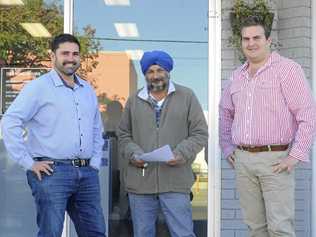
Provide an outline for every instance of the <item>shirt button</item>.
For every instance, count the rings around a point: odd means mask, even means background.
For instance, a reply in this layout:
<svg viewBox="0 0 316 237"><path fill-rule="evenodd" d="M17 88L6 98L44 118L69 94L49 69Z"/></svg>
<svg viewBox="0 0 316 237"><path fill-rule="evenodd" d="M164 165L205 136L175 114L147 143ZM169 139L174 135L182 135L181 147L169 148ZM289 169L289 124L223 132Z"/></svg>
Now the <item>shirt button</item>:
<svg viewBox="0 0 316 237"><path fill-rule="evenodd" d="M79 150L82 152L82 149Z"/></svg>
<svg viewBox="0 0 316 237"><path fill-rule="evenodd" d="M251 97L251 94L249 94L249 97Z"/></svg>
<svg viewBox="0 0 316 237"><path fill-rule="evenodd" d="M83 134L80 135L83 136Z"/></svg>
<svg viewBox="0 0 316 237"><path fill-rule="evenodd" d="M81 120L81 118L77 119L80 120Z"/></svg>

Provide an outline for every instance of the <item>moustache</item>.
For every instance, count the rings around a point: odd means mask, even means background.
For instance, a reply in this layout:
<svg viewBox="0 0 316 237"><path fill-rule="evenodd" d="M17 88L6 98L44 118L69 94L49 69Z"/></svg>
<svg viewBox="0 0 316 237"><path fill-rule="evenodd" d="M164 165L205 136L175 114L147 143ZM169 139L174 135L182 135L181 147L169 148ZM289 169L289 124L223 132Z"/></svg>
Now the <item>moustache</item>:
<svg viewBox="0 0 316 237"><path fill-rule="evenodd" d="M165 90L167 86L167 82L163 80L157 80L150 82L148 85L148 90L155 92L161 91Z"/></svg>
<svg viewBox="0 0 316 237"><path fill-rule="evenodd" d="M77 65L77 62L71 61L66 61L68 62L63 62L63 66L65 66L67 64L72 64L73 66Z"/></svg>

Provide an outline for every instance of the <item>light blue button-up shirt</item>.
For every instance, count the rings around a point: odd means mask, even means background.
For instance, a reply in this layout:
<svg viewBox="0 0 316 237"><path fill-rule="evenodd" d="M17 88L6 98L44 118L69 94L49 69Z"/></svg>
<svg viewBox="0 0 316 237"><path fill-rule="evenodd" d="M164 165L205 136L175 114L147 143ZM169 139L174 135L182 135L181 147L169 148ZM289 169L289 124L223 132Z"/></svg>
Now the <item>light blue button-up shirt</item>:
<svg viewBox="0 0 316 237"><path fill-rule="evenodd" d="M99 111L97 98L93 89L88 83L77 76L78 81L72 89L66 86L55 70L51 70L50 72L28 83L22 90L3 116L2 123L2 133L5 145L11 158L19 164L25 169L30 169L34 163L33 157L47 157L55 159L73 159L77 158L90 159L90 165L96 168L100 168L102 153L102 148L104 141L102 137L103 128ZM26 128L27 136L23 136Z"/></svg>

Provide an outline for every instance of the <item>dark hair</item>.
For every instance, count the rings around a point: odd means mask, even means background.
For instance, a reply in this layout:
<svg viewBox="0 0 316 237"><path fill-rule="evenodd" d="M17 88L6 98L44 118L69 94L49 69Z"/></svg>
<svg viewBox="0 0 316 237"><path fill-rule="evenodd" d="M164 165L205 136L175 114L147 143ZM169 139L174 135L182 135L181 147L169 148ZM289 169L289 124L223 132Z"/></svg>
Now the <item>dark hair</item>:
<svg viewBox="0 0 316 237"><path fill-rule="evenodd" d="M253 15L255 16L250 16L244 19L241 23L240 32L242 32L243 28L253 26L262 26L264 30L264 33L267 40L270 36L271 32L271 26L269 26L265 23L264 19L261 18L264 18L259 16Z"/></svg>
<svg viewBox="0 0 316 237"><path fill-rule="evenodd" d="M51 43L51 49L54 53L58 49L59 45L66 42L74 43L78 45L80 51L80 44L77 38L74 36L70 34L60 34L53 39Z"/></svg>

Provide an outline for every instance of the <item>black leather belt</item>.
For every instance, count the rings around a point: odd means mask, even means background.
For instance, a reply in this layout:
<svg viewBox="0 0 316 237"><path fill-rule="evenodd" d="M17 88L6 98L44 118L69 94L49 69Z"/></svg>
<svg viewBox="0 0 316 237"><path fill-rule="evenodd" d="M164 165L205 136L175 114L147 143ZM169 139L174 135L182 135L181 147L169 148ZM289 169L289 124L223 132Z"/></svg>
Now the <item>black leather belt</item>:
<svg viewBox="0 0 316 237"><path fill-rule="evenodd" d="M71 165L75 167L84 167L89 166L90 160L91 159L79 159L81 158L73 159L54 159L46 157L34 157L36 158L32 158L36 161L53 161L55 165L63 165L61 164Z"/></svg>
<svg viewBox="0 0 316 237"><path fill-rule="evenodd" d="M250 146L238 145L237 148L244 151L253 152L259 152L276 151L284 151L288 149L289 145L290 144L287 144L283 145L274 145L256 146Z"/></svg>

